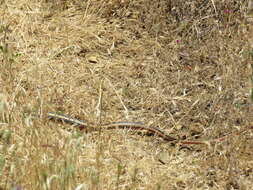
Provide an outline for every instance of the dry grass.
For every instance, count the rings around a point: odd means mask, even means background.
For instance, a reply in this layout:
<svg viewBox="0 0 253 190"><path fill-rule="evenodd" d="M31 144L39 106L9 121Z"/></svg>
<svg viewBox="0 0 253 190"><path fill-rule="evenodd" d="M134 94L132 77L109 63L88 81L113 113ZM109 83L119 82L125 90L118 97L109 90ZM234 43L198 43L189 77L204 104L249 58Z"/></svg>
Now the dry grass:
<svg viewBox="0 0 253 190"><path fill-rule="evenodd" d="M173 146L155 137L147 137L133 134L128 131L111 131L85 134L47 120L46 113L50 111L60 112L86 120L97 125L114 121L141 121L150 126L158 126L176 138L210 140L249 127L252 123L252 108L249 91L251 87L250 78L252 61L249 54L253 47L253 28L250 21L252 9L248 8L248 1L224 0L197 1L137 0L86 1L76 0L38 0L2 0L0 8L1 26L0 103L0 185L2 189L156 189L251 189L253 185L253 134L252 129L238 136L233 136L222 142L211 146L195 145L185 147Z"/></svg>

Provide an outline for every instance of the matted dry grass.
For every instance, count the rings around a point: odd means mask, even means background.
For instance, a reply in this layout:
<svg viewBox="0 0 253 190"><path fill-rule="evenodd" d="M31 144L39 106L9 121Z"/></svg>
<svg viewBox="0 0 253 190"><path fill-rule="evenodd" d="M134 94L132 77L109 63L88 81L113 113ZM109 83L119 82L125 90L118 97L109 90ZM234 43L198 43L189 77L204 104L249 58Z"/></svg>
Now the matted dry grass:
<svg viewBox="0 0 253 190"><path fill-rule="evenodd" d="M51 1L43 0L3 0L0 8L1 26L0 105L0 189L234 189L251 189L253 185L253 130L237 136L231 136L224 141L213 145L172 146L158 138L137 135L125 130L115 130L98 133L84 134L65 125L49 122L46 116L47 112L60 112L99 125L115 121L141 121L150 126L157 126L178 139L209 140L237 131L244 130L252 124L252 108L249 91L251 87L250 78L252 61L249 54L253 47L253 33L250 18L251 10L248 6L248 1L223 0L217 1L189 1L117 0L107 1L55 0Z"/></svg>

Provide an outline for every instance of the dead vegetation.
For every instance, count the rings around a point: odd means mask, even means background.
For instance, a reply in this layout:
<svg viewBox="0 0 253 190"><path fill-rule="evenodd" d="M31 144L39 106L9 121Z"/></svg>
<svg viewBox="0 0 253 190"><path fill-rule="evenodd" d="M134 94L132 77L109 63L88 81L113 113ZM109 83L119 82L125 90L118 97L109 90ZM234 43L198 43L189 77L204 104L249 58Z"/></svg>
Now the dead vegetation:
<svg viewBox="0 0 253 190"><path fill-rule="evenodd" d="M253 45L252 9L248 1L222 0L218 1L166 0L114 0L108 1L55 0L51 1L45 0L3 0L0 7L0 37L1 41L0 92L0 189L144 189L251 189L253 180L252 142L253 132L249 130L242 134L229 137L224 141L208 146L203 145L173 146L155 137L138 136L127 130L114 130L101 133L92 133L84 134L68 126L49 122L46 116L47 112L61 112L99 125L116 121L141 121L150 126L159 127L175 138L190 140L210 140L251 127L253 114L250 98L250 90L252 86L250 81Z"/></svg>

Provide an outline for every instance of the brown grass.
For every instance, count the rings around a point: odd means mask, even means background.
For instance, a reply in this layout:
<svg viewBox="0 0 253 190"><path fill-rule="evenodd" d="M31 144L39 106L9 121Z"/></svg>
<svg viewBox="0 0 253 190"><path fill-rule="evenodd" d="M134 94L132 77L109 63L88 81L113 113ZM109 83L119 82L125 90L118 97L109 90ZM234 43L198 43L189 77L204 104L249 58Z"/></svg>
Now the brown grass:
<svg viewBox="0 0 253 190"><path fill-rule="evenodd" d="M252 9L248 5L248 1L224 0L197 1L189 0L172 1L168 0L106 0L83 1L79 0L39 0L3 0L0 6L0 37L1 41L0 90L0 189L98 189L251 189L253 185L253 131L249 130L241 135L233 136L222 142L209 146L202 145L174 146L164 142L160 138L142 136L123 130L113 130L100 133L92 133L84 134L67 126L50 122L46 117L47 112L61 112L99 125L115 121L141 121L150 126L157 126L178 139L199 140L210 140L234 132L247 129L252 123L252 106L250 101L251 73L249 51L253 51Z"/></svg>

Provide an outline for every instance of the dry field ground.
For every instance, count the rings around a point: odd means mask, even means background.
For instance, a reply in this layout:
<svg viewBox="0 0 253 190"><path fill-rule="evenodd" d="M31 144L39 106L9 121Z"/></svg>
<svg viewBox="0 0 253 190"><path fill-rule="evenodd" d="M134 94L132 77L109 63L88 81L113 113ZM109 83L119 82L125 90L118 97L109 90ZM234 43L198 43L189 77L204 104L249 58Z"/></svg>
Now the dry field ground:
<svg viewBox="0 0 253 190"><path fill-rule="evenodd" d="M45 190L69 190L154 189L158 190L199 189L233 189L248 190L253 188L253 116L250 95L253 58L253 44L252 9L248 0L155 0L1 0L0 9L0 190L40 189ZM156 136L148 136L128 130L114 130L86 133L66 124L48 121L47 112L61 113L90 122L96 127L115 121L135 121L142 122L149 126L157 127L178 139L177 143L169 143ZM182 145L183 140L202 141L207 144L196 144ZM225 137L222 141L211 143L212 139Z"/></svg>

